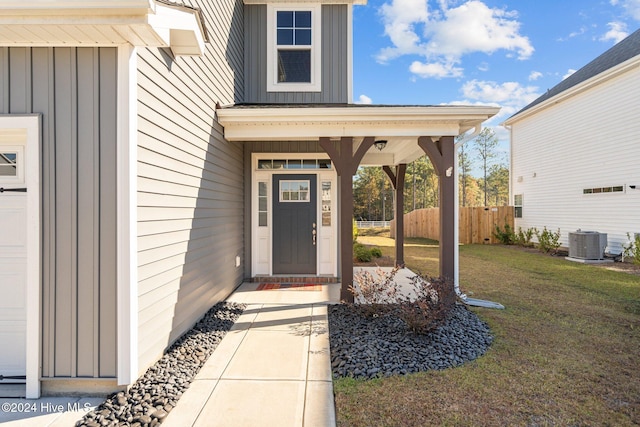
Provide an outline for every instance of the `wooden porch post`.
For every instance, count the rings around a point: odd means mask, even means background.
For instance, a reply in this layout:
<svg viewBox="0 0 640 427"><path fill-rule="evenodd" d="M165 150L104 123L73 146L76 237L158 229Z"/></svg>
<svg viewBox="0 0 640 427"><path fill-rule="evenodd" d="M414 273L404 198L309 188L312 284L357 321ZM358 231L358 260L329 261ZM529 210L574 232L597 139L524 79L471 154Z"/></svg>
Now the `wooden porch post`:
<svg viewBox="0 0 640 427"><path fill-rule="evenodd" d="M430 137L420 137L417 142L429 157L439 178L439 201L440 223L439 264L441 277L453 281L455 277L455 248L458 243L455 237L455 188L454 168L455 156L454 136L444 136L434 143Z"/></svg>
<svg viewBox="0 0 640 427"><path fill-rule="evenodd" d="M321 137L318 142L330 157L339 177L340 205L339 217L340 237L340 250L341 294L341 300L348 302L353 302L353 295L349 290L353 282L353 215L354 205L352 180L364 155L374 142L374 137L365 137L354 154L352 137L341 137L338 150L329 137Z"/></svg>
<svg viewBox="0 0 640 427"><path fill-rule="evenodd" d="M405 266L403 244L404 246L404 189L405 177L407 165L405 164L401 164L395 167L395 171L388 166L383 166L383 170L389 178L395 191L394 206L394 211L395 243L395 265L402 268Z"/></svg>

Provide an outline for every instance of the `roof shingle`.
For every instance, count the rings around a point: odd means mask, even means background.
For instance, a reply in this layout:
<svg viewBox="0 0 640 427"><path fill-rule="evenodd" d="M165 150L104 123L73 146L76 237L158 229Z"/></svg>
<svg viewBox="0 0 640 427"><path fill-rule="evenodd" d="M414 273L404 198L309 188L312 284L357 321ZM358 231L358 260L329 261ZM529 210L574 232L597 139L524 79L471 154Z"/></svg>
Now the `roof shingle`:
<svg viewBox="0 0 640 427"><path fill-rule="evenodd" d="M633 33L583 67L568 77L541 96L514 114L511 118L565 91L638 55L640 55L640 28Z"/></svg>

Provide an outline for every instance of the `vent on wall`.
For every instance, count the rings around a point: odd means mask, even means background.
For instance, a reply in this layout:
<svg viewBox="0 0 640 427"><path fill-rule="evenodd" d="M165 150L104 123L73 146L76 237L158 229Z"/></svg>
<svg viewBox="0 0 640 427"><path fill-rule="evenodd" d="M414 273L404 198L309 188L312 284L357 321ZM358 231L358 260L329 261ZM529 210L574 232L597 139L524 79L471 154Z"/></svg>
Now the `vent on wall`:
<svg viewBox="0 0 640 427"><path fill-rule="evenodd" d="M579 231L569 233L569 257L588 260L600 260L604 259L604 252L607 245L607 234L591 231Z"/></svg>

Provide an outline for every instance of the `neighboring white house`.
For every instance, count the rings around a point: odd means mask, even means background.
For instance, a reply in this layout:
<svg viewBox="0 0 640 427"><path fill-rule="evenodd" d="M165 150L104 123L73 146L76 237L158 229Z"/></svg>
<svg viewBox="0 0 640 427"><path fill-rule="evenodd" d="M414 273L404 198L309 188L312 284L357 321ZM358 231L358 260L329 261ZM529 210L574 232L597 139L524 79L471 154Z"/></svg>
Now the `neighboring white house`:
<svg viewBox="0 0 640 427"><path fill-rule="evenodd" d="M561 231L560 243L568 247L568 233L579 229L607 233L610 252L620 252L627 239L627 233L640 233L640 30L638 30L563 81L504 122L511 134L511 160L510 197L516 211L515 226L524 229L535 227Z"/></svg>

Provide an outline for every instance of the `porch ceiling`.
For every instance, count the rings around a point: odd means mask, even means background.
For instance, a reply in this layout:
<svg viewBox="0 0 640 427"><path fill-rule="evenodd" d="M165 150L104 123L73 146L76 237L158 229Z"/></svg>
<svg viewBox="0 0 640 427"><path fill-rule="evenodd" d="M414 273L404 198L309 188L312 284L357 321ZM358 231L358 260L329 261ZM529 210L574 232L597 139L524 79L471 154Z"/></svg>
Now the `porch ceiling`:
<svg viewBox="0 0 640 427"><path fill-rule="evenodd" d="M267 106L253 105L239 105L217 109L218 121L224 126L226 139L230 141L315 141L322 137L337 138L344 137L353 137L358 144L366 136L388 141L386 147L380 151L374 147L368 150L360 164L365 165L394 165L411 162L425 153L417 144L417 137L428 136L436 140L443 136L458 136L479 125L499 112L499 107L477 106L397 106L375 105L343 105L271 105Z"/></svg>
<svg viewBox="0 0 640 427"><path fill-rule="evenodd" d="M20 1L7 0L0 3L0 46L112 46L129 43L136 46L170 47L174 55L201 55L204 51L204 44L207 40L206 31L199 10L162 0L89 0L77 1L26 0Z"/></svg>

